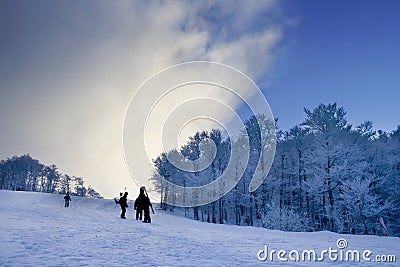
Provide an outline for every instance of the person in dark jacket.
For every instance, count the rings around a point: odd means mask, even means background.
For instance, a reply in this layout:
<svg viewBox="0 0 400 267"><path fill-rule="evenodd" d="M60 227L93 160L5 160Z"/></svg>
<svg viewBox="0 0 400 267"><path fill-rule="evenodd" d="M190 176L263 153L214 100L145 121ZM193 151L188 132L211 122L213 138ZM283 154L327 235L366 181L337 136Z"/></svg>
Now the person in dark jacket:
<svg viewBox="0 0 400 267"><path fill-rule="evenodd" d="M125 192L123 196L119 199L119 203L121 207L122 212L121 213L121 217L122 219L126 219L125 215L126 213L126 209L128 206L127 202L127 198L128 192Z"/></svg>
<svg viewBox="0 0 400 267"><path fill-rule="evenodd" d="M141 187L140 189L140 193L138 197L135 201L134 206L134 210L136 210L136 220L140 219L141 220L142 220L143 206L142 204L143 200L144 192Z"/></svg>
<svg viewBox="0 0 400 267"><path fill-rule="evenodd" d="M140 189L140 193L138 198L136 199L135 204L137 203L136 212L137 210L137 218L139 217L141 220L141 215L142 209L144 212L144 218L143 222L147 223L151 223L150 211L150 207L153 212L154 215L154 209L153 211L152 205L148 196L146 190L144 186L143 185ZM140 214L138 216L138 210L140 210Z"/></svg>
<svg viewBox="0 0 400 267"><path fill-rule="evenodd" d="M154 209L153 211L152 205L148 196L146 195L144 200L143 203L144 218L143 222L147 223L151 223L150 211L150 207L154 215Z"/></svg>
<svg viewBox="0 0 400 267"><path fill-rule="evenodd" d="M69 202L72 200L69 194L69 192L66 192L68 193L64 196L64 200L65 204L64 207L69 207Z"/></svg>

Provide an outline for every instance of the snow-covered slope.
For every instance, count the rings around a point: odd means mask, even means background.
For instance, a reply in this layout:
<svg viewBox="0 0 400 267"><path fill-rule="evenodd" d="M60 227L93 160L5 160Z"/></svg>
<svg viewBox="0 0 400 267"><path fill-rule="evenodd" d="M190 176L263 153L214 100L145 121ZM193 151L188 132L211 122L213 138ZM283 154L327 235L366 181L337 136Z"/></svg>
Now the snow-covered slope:
<svg viewBox="0 0 400 267"><path fill-rule="evenodd" d="M63 195L44 194L28 192L16 192L0 190L0 266L178 266L274 266L278 265L293 266L326 266L344 264L351 266L372 265L362 260L358 262L346 262L342 260L330 260L326 253L322 262L301 261L295 262L289 258L290 251L295 250L290 256L295 257L297 251L301 254L305 250L315 250L319 258L321 251L330 248L338 250L336 242L341 238L347 241L348 247L339 251L356 250L362 252L370 249L373 253L367 258L374 260L376 255L395 255L399 258L400 238L389 237L341 235L329 232L307 233L290 233L259 228L209 224L178 217L156 210L152 224L145 224L135 220L131 201L126 220L119 219L120 210L112 200L95 200L73 197L70 208L63 208ZM268 254L273 250L284 249L287 253L284 257L290 262L281 262L275 252L272 262L270 257L264 262L258 259L258 252L263 249L268 246ZM384 263L384 266L398 266L398 262ZM260 253L259 257L265 257L264 253Z"/></svg>

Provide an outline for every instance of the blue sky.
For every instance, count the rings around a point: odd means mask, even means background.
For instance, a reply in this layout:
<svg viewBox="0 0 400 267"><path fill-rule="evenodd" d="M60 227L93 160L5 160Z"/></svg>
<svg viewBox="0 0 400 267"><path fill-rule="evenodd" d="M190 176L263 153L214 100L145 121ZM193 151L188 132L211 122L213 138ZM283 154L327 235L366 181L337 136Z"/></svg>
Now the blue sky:
<svg viewBox="0 0 400 267"><path fill-rule="evenodd" d="M357 125L366 120L372 120L375 129L382 129L388 131L394 130L400 122L400 113L398 109L398 102L400 98L400 19L399 15L400 5L399 1L285 1L283 8L288 16L296 21L295 25L287 28L283 42L283 49L277 58L270 87L266 92L272 109L275 115L280 118L279 124L283 129L287 129L295 124L300 123L304 117L303 106L312 109L320 103L336 102L347 110L349 123Z"/></svg>
<svg viewBox="0 0 400 267"><path fill-rule="evenodd" d="M16 1L2 0L0 4L0 119L1 126L0 158L29 153L47 164L55 163L62 172L83 177L102 194L109 197L126 186L132 190L136 189L125 166L121 139L125 112L135 90L151 75L171 65L192 60L210 60L230 65L242 71L258 83L268 100L274 116L279 118L279 127L286 130L304 120L303 106L313 110L318 104L336 102L347 110L349 123L357 125L366 120L372 120L375 129L394 130L400 122L397 103L400 98L400 18L400 2L391 0L379 1L274 1L160 1L88 1L80 2L39 0L35 1ZM231 99L225 99L226 103L234 105Z"/></svg>

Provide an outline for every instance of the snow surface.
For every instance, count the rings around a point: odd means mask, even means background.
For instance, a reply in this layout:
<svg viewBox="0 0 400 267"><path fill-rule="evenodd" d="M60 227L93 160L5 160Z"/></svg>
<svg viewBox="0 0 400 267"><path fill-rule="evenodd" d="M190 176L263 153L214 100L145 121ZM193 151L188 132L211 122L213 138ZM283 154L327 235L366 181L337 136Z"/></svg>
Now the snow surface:
<svg viewBox="0 0 400 267"><path fill-rule="evenodd" d="M396 255L398 262L377 264L384 266L399 266L400 238L390 237L342 235L329 232L303 233L292 233L253 227L245 227L204 223L172 215L156 210L152 224L145 224L134 219L133 204L130 200L126 220L119 219L120 209L112 200L98 200L74 197L69 208L63 208L63 195L48 194L28 192L16 192L0 190L0 266L207 266L335 266L339 265L356 266L375 266L370 262L336 262L326 259L321 262L279 262L275 256L274 261L267 260L263 262L258 260L257 253L267 245L269 249L302 250L313 249L319 252L330 247L337 249L336 242L339 238L344 238L348 243L348 249L371 250L373 255Z"/></svg>

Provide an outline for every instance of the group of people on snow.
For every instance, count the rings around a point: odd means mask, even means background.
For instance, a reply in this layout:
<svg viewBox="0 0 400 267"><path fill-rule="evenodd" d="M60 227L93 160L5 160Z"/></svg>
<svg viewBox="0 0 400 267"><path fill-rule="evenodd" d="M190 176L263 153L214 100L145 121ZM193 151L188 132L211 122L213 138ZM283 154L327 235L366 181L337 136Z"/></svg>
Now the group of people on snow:
<svg viewBox="0 0 400 267"><path fill-rule="evenodd" d="M140 189L139 195L136 199L134 203L134 210L136 210L136 220L142 220L143 214L144 212L144 215L143 222L147 223L151 223L150 210L150 208L152 212L154 215L154 211L146 190L144 186L143 185ZM128 202L127 195L128 197L128 192L124 192L126 193L120 193L120 194L119 198L115 198L115 202L120 205L121 209L121 216L119 216L123 219L126 219L126 210L128 207L127 201ZM64 197L64 207L69 207L69 204L71 200L71 198L68 191Z"/></svg>
<svg viewBox="0 0 400 267"><path fill-rule="evenodd" d="M147 223L151 223L150 210L151 209L154 215L154 211L151 203L144 186L143 185L140 189L139 195L136 199L134 203L134 210L136 210L136 220L142 220L142 216L144 212L144 215L143 222ZM119 199L115 198L115 202L120 205L121 209L121 217L122 219L126 219L126 208L128 208L127 200L128 192L123 193L125 194L120 193L120 195Z"/></svg>

